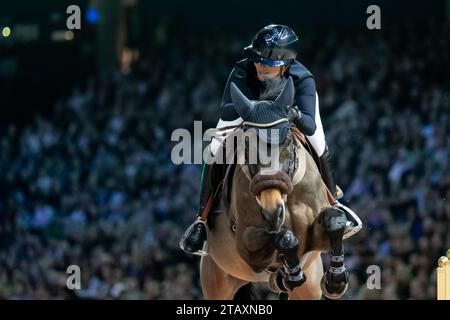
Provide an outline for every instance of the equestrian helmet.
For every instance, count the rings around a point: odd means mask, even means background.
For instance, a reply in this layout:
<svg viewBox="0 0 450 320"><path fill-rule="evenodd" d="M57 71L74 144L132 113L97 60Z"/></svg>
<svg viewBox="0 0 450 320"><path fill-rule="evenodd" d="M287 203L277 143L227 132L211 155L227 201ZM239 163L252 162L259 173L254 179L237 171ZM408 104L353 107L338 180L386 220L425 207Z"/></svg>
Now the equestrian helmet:
<svg viewBox="0 0 450 320"><path fill-rule="evenodd" d="M291 28L285 25L271 24L258 31L250 45L244 48L244 54L253 62L273 67L287 65L291 64L296 59L299 42L299 38Z"/></svg>

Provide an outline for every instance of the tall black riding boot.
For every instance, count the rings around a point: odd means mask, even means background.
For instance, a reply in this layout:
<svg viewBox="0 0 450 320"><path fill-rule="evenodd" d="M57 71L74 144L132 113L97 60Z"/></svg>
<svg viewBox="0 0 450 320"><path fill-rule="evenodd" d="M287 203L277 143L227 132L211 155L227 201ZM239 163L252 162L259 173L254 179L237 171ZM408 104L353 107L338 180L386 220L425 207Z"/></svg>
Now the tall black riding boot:
<svg viewBox="0 0 450 320"><path fill-rule="evenodd" d="M209 210L210 211L215 208L216 202L214 198L213 191L211 184L211 172L214 164L204 164L202 176L199 208L197 214L197 218L189 227L185 232L180 242L180 248L184 251L191 254L203 255L207 255L207 244L206 217L209 212L204 212L209 202L211 202ZM203 219L201 218L203 213Z"/></svg>
<svg viewBox="0 0 450 320"><path fill-rule="evenodd" d="M327 145L326 144L325 150L322 156L319 158L320 162L322 178L324 182L328 188L335 199L336 199L337 194L336 193L336 186L333 173L330 166L330 155L329 150Z"/></svg>
<svg viewBox="0 0 450 320"><path fill-rule="evenodd" d="M334 176L332 171L330 167L330 156L328 146L326 146L324 154L320 158L320 163L322 171L322 178L324 182L332 194L336 201L343 197L343 193L340 189L335 183ZM344 239L348 238L358 232L362 227L362 223L360 219L355 212L343 204L337 201L334 208L338 209L342 211L346 214L347 221L346 228L344 234Z"/></svg>

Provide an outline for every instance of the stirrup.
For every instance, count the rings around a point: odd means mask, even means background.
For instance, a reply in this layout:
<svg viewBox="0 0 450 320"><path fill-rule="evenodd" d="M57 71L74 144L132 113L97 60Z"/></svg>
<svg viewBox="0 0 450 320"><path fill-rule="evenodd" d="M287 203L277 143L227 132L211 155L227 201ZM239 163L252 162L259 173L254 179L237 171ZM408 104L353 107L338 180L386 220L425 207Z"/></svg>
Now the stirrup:
<svg viewBox="0 0 450 320"><path fill-rule="evenodd" d="M343 237L343 239L346 239L352 236L357 233L361 230L363 225L361 220L360 219L356 214L356 213L349 208L338 201L336 201L336 203L335 207L336 207L344 212L345 212L347 220L348 220L345 229Z"/></svg>
<svg viewBox="0 0 450 320"><path fill-rule="evenodd" d="M184 243L188 235L192 230L197 223L203 223L205 227L208 234L208 226L206 222L201 219L201 217L197 217L196 221L193 222L185 232L182 237L179 243L179 247L186 253L200 256L204 256L208 255L208 244L207 239L203 242L203 246L202 249L198 250L195 252L190 252L186 250L185 251Z"/></svg>

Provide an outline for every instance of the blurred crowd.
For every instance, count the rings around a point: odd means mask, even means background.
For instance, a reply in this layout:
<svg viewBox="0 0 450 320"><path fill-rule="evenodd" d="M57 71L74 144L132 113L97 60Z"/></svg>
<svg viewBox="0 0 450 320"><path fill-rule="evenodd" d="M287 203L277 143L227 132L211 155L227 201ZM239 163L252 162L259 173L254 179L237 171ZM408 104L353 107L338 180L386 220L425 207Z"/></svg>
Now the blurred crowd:
<svg viewBox="0 0 450 320"><path fill-rule="evenodd" d="M193 221L197 207L201 169L199 165L174 165L171 161L171 134L177 127L192 130L194 120L203 120L203 130L215 126L223 88L227 77L247 40L243 36L213 34L186 39L157 29L155 47L132 63L129 68L117 68L88 78L85 84L74 88L71 95L57 102L51 116L36 115L31 123L21 126L11 123L0 140L0 298L17 299L199 299L198 257L185 254L177 246L185 228ZM303 34L299 58L315 75L326 136L333 158L337 181L345 193L344 202L359 214L364 224L364 230L345 242L347 266L351 273L348 299L436 299L435 272L437 260L450 246L450 77L450 27L429 22L426 26L403 25L380 31L358 31L353 33L313 32ZM81 290L66 290L67 268L75 264L81 269ZM366 284L370 264L381 268L381 290L369 290ZM262 288L263 293L271 298L275 297Z"/></svg>

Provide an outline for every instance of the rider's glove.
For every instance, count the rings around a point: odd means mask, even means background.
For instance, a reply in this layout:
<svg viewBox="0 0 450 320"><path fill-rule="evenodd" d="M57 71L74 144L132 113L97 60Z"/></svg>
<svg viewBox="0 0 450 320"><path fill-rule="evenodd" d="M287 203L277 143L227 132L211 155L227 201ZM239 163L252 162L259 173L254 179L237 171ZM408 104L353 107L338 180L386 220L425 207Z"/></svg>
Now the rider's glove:
<svg viewBox="0 0 450 320"><path fill-rule="evenodd" d="M298 108L298 106L293 106L288 108L287 118L288 118L290 122L294 122L294 123L298 122L301 118L302 116L301 112Z"/></svg>

